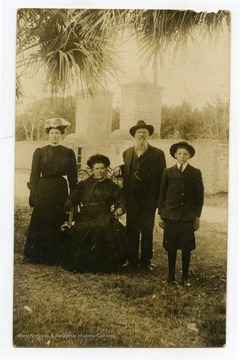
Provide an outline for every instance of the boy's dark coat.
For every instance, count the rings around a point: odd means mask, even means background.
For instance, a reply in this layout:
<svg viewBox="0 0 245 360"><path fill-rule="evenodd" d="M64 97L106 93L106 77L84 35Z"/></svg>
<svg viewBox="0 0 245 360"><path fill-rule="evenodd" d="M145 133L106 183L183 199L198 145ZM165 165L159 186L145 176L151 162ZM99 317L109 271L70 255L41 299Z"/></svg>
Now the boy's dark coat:
<svg viewBox="0 0 245 360"><path fill-rule="evenodd" d="M182 221L194 221L196 217L200 217L203 205L204 197L204 191L201 172L200 170L188 164L184 171L181 173L176 165L172 167L165 169L161 184L158 206L158 212L162 219L167 219L175 221L181 220Z"/></svg>

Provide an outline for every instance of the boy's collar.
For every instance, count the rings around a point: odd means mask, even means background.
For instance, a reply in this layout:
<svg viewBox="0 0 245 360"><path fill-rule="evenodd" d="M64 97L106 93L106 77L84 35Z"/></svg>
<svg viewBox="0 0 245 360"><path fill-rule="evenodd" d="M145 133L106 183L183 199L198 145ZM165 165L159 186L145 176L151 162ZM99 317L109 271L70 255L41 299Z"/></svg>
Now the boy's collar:
<svg viewBox="0 0 245 360"><path fill-rule="evenodd" d="M184 170L188 165L189 164L188 161L186 163L182 165L182 169ZM181 164L177 161L177 164L176 164L179 170Z"/></svg>

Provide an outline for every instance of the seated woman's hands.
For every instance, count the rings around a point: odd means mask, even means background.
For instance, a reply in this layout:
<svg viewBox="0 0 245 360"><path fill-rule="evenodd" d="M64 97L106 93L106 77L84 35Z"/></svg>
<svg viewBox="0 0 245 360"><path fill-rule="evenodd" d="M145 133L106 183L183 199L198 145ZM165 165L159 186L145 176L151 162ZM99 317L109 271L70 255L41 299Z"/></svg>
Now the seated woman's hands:
<svg viewBox="0 0 245 360"><path fill-rule="evenodd" d="M114 213L116 218L117 218L117 219L121 216L126 212L121 208L117 208Z"/></svg>

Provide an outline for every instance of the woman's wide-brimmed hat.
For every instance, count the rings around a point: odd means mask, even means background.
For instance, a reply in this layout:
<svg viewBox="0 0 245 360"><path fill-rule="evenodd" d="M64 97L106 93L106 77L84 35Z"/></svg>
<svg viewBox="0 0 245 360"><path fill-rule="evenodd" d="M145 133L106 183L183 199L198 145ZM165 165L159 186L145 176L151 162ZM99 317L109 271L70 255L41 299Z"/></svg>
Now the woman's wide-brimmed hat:
<svg viewBox="0 0 245 360"><path fill-rule="evenodd" d="M154 127L151 125L146 124L145 121L141 120L139 120L135 126L131 127L129 131L132 136L134 136L137 129L139 129L146 128L149 132L150 135L152 135L154 131Z"/></svg>
<svg viewBox="0 0 245 360"><path fill-rule="evenodd" d="M170 152L171 156L175 158L175 154L178 148L183 148L187 149L190 154L190 157L193 157L195 155L195 151L194 147L191 146L191 145L184 141L183 141L176 143L171 146L170 148Z"/></svg>
<svg viewBox="0 0 245 360"><path fill-rule="evenodd" d="M45 121L44 126L45 129L56 128L65 128L71 125L70 124L67 120L66 120L62 118L50 118Z"/></svg>

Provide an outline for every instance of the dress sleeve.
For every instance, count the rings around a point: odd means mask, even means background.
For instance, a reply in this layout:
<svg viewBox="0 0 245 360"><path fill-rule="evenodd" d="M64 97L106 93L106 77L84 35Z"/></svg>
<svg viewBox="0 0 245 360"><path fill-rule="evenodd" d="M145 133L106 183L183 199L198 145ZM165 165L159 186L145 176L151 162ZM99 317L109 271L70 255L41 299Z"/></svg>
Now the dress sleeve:
<svg viewBox="0 0 245 360"><path fill-rule="evenodd" d="M71 192L75 189L77 182L77 167L75 154L73 150L72 149L68 149L70 150L69 155L69 160L67 177L69 185L70 192Z"/></svg>
<svg viewBox="0 0 245 360"><path fill-rule="evenodd" d="M31 169L30 180L27 184L27 188L28 187L30 191L29 200L29 204L32 208L34 205L35 201L36 187L41 175L41 149L39 148L37 149L36 149L33 155L32 164Z"/></svg>
<svg viewBox="0 0 245 360"><path fill-rule="evenodd" d="M66 200L66 201L71 202L73 206L79 205L79 204L82 200L82 195L84 191L84 182L82 181L80 181L71 192L68 196Z"/></svg>
<svg viewBox="0 0 245 360"><path fill-rule="evenodd" d="M37 149L36 149L33 155L32 164L31 169L30 180L27 184L28 188L32 191L35 191L36 186L41 175L41 149L39 148Z"/></svg>

